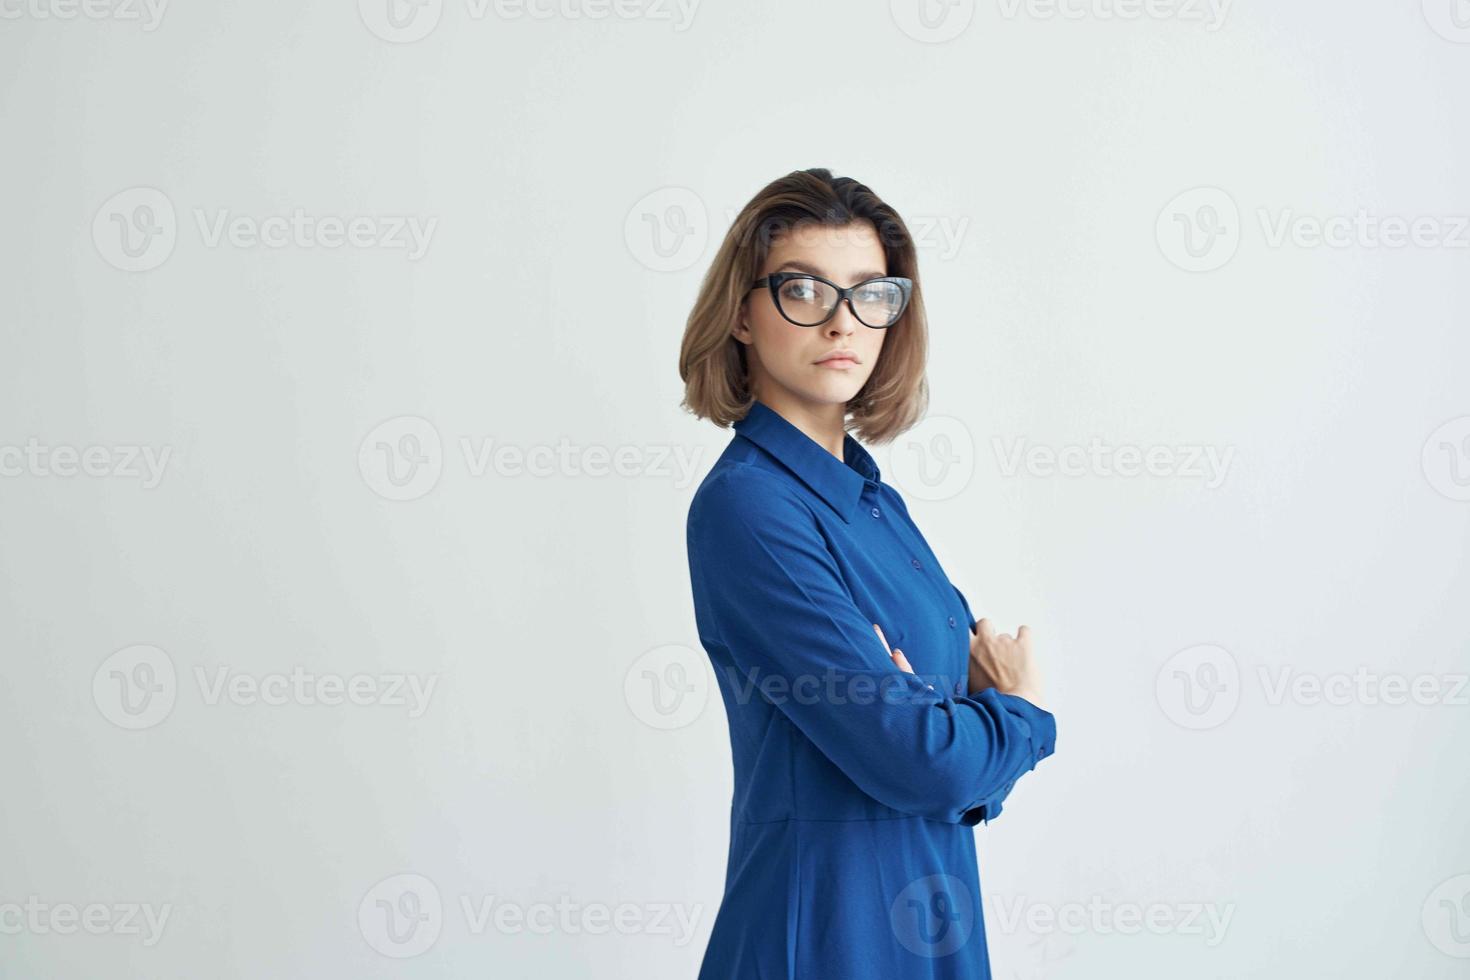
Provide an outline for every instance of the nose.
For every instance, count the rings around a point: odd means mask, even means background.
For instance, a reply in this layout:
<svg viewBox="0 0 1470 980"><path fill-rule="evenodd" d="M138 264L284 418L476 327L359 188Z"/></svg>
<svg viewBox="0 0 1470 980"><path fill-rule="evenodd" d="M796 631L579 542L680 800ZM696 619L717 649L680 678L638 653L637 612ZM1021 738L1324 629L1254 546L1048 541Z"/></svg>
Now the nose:
<svg viewBox="0 0 1470 980"><path fill-rule="evenodd" d="M824 326L825 331L829 337L840 337L851 336L859 325L851 310L846 302L840 302L837 309Z"/></svg>

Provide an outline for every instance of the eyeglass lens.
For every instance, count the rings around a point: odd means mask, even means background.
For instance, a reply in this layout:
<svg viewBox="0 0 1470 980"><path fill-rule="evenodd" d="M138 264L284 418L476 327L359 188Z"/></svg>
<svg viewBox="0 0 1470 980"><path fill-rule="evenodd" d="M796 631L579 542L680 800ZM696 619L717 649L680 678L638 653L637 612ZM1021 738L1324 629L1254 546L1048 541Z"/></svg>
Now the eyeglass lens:
<svg viewBox="0 0 1470 980"><path fill-rule="evenodd" d="M781 312L790 319L801 325L818 325L826 320L837 302L839 294L832 286L819 280L806 278L792 278L782 283L777 291ZM852 302L857 318L867 326L881 327L890 325L898 319L903 307L903 291L896 282L874 281L862 285L852 296Z"/></svg>

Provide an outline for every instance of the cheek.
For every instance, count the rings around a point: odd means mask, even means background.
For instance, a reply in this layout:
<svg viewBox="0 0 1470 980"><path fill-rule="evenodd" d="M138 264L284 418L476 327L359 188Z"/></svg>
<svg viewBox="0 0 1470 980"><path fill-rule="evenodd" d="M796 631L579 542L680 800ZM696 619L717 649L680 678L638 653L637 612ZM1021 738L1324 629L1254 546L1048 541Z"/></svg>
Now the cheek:
<svg viewBox="0 0 1470 980"><path fill-rule="evenodd" d="M879 330L869 330L871 337L864 338L866 343L865 350L870 363L875 363L886 341L887 331Z"/></svg>
<svg viewBox="0 0 1470 980"><path fill-rule="evenodd" d="M778 356L795 351L802 345L803 338L798 328L794 327L777 314L763 312L752 315L750 320L755 341L761 350Z"/></svg>

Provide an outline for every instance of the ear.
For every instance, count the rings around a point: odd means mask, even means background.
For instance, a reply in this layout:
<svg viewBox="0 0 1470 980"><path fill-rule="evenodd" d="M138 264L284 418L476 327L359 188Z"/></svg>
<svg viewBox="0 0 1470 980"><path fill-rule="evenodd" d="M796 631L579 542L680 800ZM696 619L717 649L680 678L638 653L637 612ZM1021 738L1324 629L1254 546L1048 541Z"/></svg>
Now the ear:
<svg viewBox="0 0 1470 980"><path fill-rule="evenodd" d="M743 343L750 343L751 335L751 329L745 311L743 303L738 314L737 324L732 329L731 333L735 338Z"/></svg>

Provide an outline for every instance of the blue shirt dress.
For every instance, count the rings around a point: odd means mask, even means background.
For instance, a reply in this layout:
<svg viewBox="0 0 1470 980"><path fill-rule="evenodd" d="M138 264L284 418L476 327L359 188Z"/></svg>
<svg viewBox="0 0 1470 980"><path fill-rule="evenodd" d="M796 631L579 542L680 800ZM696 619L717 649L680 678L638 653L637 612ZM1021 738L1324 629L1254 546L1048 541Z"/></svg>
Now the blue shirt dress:
<svg viewBox="0 0 1470 980"><path fill-rule="evenodd" d="M974 621L965 597L949 580L894 489L883 483L873 458L849 433L841 461L764 403L756 401L692 499L687 520L687 547L698 632L720 686L729 724L734 781L725 887L698 980L977 980L990 977L973 826L995 818L1016 781L1055 749L1054 715L994 688L968 692L969 640ZM873 629L876 622L916 673L899 671Z"/></svg>

